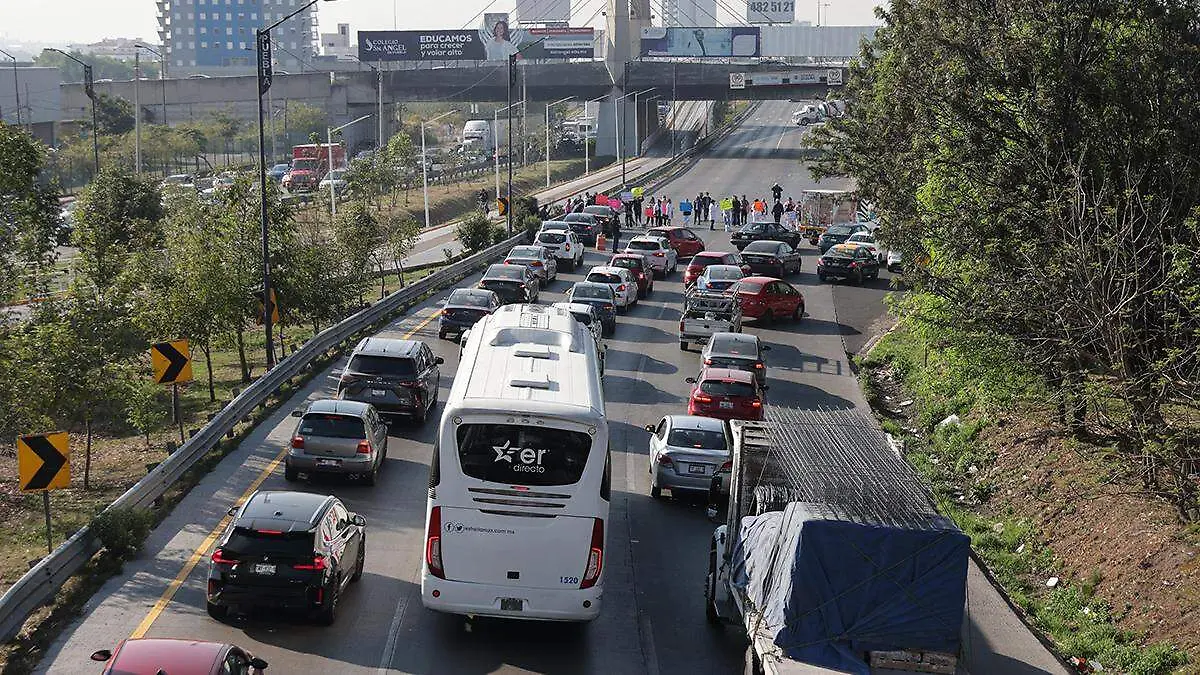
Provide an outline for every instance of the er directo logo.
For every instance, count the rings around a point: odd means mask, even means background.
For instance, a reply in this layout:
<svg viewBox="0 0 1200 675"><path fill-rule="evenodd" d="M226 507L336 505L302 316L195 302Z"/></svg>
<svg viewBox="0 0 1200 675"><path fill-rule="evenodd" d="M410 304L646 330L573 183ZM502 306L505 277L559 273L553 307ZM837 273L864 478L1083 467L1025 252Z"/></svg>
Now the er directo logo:
<svg viewBox="0 0 1200 675"><path fill-rule="evenodd" d="M548 449L516 448L511 447L511 441L507 441L503 446L492 446L496 454L494 462L508 462L511 466L513 471L521 472L544 473L546 468L542 464L544 455L549 451Z"/></svg>

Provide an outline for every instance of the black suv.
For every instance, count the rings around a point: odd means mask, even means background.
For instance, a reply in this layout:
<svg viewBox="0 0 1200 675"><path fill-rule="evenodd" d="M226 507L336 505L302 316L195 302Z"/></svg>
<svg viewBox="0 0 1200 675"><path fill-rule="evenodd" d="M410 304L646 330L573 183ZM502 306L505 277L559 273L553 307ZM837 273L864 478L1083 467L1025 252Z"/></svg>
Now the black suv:
<svg viewBox="0 0 1200 675"><path fill-rule="evenodd" d="M308 493L277 491L257 491L243 506L231 508L229 514L234 518L211 556L207 588L207 611L214 619L223 620L230 611L261 607L308 612L326 626L334 622L340 595L350 583L360 579L364 568L366 541L364 517L351 512L335 497Z"/></svg>
<svg viewBox="0 0 1200 675"><path fill-rule="evenodd" d="M781 224L770 222L757 222L744 225L741 229L731 235L731 244L740 251L753 241L768 240L785 242L794 249L799 247L802 237L801 233L790 229Z"/></svg>
<svg viewBox="0 0 1200 675"><path fill-rule="evenodd" d="M854 223L847 224L836 224L829 226L825 233L820 235L816 243L822 255L837 244L844 243L855 233L870 231L865 225Z"/></svg>
<svg viewBox="0 0 1200 675"><path fill-rule="evenodd" d="M369 403L384 415L407 415L423 422L436 405L440 382L440 366L444 361L442 357L435 356L427 344L420 341L373 337L362 339L355 348L339 380L337 398Z"/></svg>

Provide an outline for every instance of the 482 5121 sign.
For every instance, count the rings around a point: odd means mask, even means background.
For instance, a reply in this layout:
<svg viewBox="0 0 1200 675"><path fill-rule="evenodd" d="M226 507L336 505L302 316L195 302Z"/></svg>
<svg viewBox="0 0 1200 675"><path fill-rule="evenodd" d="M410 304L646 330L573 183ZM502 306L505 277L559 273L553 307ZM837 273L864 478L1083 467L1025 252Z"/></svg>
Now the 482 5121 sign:
<svg viewBox="0 0 1200 675"><path fill-rule="evenodd" d="M792 0L748 0L747 5L747 13L746 18L748 23L790 23L794 21L796 3Z"/></svg>

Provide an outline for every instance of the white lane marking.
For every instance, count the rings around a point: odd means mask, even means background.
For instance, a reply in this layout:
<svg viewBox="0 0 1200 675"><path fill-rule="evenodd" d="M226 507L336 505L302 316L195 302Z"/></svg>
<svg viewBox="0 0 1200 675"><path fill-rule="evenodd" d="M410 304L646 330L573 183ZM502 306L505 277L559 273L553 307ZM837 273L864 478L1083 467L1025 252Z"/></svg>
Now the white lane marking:
<svg viewBox="0 0 1200 675"><path fill-rule="evenodd" d="M390 664L392 663L398 642L400 626L403 620L409 600L408 592L402 592L397 602L382 656L376 675L387 675L391 670ZM418 578L420 573L418 569Z"/></svg>

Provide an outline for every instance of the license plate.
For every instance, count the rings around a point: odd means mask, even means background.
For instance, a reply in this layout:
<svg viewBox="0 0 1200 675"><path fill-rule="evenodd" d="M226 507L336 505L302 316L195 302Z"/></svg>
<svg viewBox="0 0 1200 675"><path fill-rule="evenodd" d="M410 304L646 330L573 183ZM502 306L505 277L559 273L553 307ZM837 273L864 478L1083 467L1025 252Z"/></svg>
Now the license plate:
<svg viewBox="0 0 1200 675"><path fill-rule="evenodd" d="M688 468L688 474L698 474L702 475L706 473L706 466L702 464L690 464Z"/></svg>
<svg viewBox="0 0 1200 675"><path fill-rule="evenodd" d="M386 396L386 390L378 389L371 389L372 396L378 397L382 397Z"/></svg>
<svg viewBox="0 0 1200 675"><path fill-rule="evenodd" d="M727 401L721 401L718 406L722 409L734 409L734 406L733 402Z"/></svg>
<svg viewBox="0 0 1200 675"><path fill-rule="evenodd" d="M320 467L335 467L340 465L340 460L334 459L316 459L316 465Z"/></svg>
<svg viewBox="0 0 1200 675"><path fill-rule="evenodd" d="M523 611L523 600L518 598L501 598L501 610L506 611Z"/></svg>
<svg viewBox="0 0 1200 675"><path fill-rule="evenodd" d="M276 573L277 566L274 564L268 564L260 563L254 565L254 571L256 574L271 575Z"/></svg>

